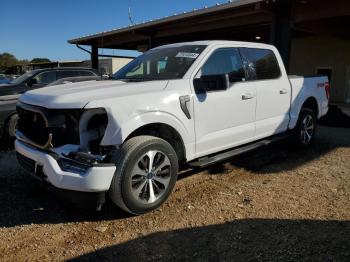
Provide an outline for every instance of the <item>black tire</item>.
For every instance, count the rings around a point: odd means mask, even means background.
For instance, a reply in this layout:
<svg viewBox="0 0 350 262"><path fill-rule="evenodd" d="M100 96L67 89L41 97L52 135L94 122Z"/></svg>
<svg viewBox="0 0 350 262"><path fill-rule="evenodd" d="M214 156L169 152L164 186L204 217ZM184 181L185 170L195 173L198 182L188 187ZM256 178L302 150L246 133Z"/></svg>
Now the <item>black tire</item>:
<svg viewBox="0 0 350 262"><path fill-rule="evenodd" d="M165 202L171 193L176 183L178 172L178 159L176 153L171 145L163 139L151 136L137 136L126 141L113 157L113 161L116 165L117 169L114 176L109 193L111 200L119 207L127 212L137 215L151 211L157 208ZM152 170L157 168L157 161L159 167L165 163L169 163L163 170L149 172L145 166L153 166ZM162 184L158 184L159 178L163 178L161 173L167 173L164 178L167 183ZM153 165L148 162L150 158L149 155L151 151L154 155L153 160ZM134 172L135 169L144 172L141 177ZM151 192L152 191L154 196L151 200ZM138 192L141 187L141 193Z"/></svg>
<svg viewBox="0 0 350 262"><path fill-rule="evenodd" d="M15 133L17 129L18 118L18 114L13 114L7 119L5 129L5 136L9 141L13 141L15 138Z"/></svg>
<svg viewBox="0 0 350 262"><path fill-rule="evenodd" d="M317 120L316 116L313 110L312 110L308 108L302 108L300 112L297 124L293 131L292 135L292 139L293 145L297 146L298 147L305 148L311 145L314 140L316 132ZM313 127L312 129L308 129L307 133L306 130L306 122L310 124L308 127Z"/></svg>

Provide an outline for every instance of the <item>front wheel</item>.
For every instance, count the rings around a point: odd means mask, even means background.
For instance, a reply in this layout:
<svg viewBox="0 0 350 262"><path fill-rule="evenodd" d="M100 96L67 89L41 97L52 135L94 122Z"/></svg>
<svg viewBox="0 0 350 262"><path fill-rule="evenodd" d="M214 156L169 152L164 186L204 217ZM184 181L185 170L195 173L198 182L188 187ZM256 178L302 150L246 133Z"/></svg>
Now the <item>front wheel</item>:
<svg viewBox="0 0 350 262"><path fill-rule="evenodd" d="M118 206L129 213L136 214L142 214L155 209L166 201L173 189L177 179L178 169L178 161L176 153L170 144L164 140L156 137L148 136L139 136L130 139L123 144L114 157L114 161L116 165L117 169L111 184L110 193L111 200Z"/></svg>
<svg viewBox="0 0 350 262"><path fill-rule="evenodd" d="M314 112L310 109L306 108L302 108L299 117L297 124L293 132L293 139L296 144L301 147L306 147L310 145L313 141L315 136L316 128L316 117Z"/></svg>
<svg viewBox="0 0 350 262"><path fill-rule="evenodd" d="M18 121L18 114L14 114L10 116L6 121L4 132L4 136L7 141L8 139L8 142L13 142L15 138L15 134L17 129Z"/></svg>

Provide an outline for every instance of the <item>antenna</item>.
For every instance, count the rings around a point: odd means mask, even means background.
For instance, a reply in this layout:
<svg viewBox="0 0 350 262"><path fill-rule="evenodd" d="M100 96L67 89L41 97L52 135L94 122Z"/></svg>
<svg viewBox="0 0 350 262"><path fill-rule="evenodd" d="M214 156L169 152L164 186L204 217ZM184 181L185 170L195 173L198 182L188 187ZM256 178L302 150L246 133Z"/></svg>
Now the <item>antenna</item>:
<svg viewBox="0 0 350 262"><path fill-rule="evenodd" d="M133 24L134 26L134 22L132 18L131 12L131 8L129 6L128 13L129 20L132 26Z"/></svg>

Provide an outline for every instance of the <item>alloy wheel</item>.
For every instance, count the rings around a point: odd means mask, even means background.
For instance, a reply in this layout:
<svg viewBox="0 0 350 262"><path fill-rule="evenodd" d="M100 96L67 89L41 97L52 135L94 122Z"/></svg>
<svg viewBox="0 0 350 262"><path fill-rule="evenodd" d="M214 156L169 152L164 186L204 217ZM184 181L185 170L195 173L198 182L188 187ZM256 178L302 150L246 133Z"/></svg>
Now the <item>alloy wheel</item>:
<svg viewBox="0 0 350 262"><path fill-rule="evenodd" d="M306 145L310 143L312 139L314 134L315 126L313 118L311 115L306 115L303 120L301 126L301 131L300 136L302 143Z"/></svg>
<svg viewBox="0 0 350 262"><path fill-rule="evenodd" d="M133 196L139 201L149 204L156 202L164 193L168 187L171 179L171 164L169 159L162 151L151 150L141 156L135 164L132 170L131 181L131 187Z"/></svg>

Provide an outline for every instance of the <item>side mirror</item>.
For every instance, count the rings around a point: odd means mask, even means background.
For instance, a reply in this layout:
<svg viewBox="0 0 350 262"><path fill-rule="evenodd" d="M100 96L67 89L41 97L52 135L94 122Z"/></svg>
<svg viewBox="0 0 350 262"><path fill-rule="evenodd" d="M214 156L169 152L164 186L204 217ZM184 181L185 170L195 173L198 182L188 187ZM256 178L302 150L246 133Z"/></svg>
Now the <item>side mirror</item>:
<svg viewBox="0 0 350 262"><path fill-rule="evenodd" d="M37 80L34 78L32 78L27 81L27 86L31 87L36 84L37 84Z"/></svg>
<svg viewBox="0 0 350 262"><path fill-rule="evenodd" d="M194 79L194 86L196 93L204 93L210 91L219 91L228 89L230 85L229 75L227 74L223 74L225 75L210 75L202 76L198 79Z"/></svg>

